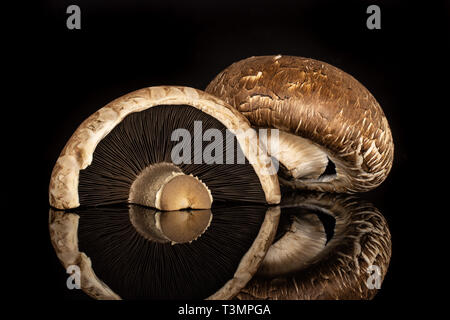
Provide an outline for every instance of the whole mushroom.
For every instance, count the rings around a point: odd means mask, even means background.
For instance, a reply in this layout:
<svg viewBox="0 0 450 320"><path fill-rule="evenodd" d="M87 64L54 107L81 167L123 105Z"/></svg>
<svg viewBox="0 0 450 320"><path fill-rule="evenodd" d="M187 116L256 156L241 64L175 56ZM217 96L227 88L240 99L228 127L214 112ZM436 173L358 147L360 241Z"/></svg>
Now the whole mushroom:
<svg viewBox="0 0 450 320"><path fill-rule="evenodd" d="M268 139L269 149L277 149L273 155L280 163L279 179L282 184L298 189L328 192L364 192L379 186L387 177L392 166L394 151L394 146L390 128L382 109L374 97L363 85L350 75L335 67L317 60L299 57L278 55L251 57L234 63L218 74L205 90L230 104L247 117L254 127L274 129L278 129L276 142Z"/></svg>

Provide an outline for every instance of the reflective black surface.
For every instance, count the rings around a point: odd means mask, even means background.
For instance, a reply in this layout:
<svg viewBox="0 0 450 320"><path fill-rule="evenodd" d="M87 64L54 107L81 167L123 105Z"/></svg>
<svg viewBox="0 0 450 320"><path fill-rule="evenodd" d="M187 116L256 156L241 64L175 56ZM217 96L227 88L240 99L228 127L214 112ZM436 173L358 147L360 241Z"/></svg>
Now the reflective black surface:
<svg viewBox="0 0 450 320"><path fill-rule="evenodd" d="M165 84L185 85L202 89L219 72L232 63L249 56L281 53L309 57L330 63L353 75L372 92L382 107L391 126L395 144L394 166L387 180L378 189L360 196L374 204L387 220L393 241L393 256L382 288L374 298L378 303L373 307L361 306L364 315L380 312L385 318L388 310L407 311L413 307L412 300L433 299L435 290L427 286L441 282L435 280L436 270L434 261L441 259L443 250L436 246L436 226L442 223L430 218L430 212L442 212L442 202L434 193L442 189L441 164L446 134L439 132L448 126L439 124L445 118L448 91L445 70L449 54L449 5L447 0L420 4L388 1L378 2L382 11L382 30L368 31L365 25L367 3L363 1L279 1L268 3L257 1L196 2L154 1L149 2L123 1L105 4L86 0L76 2L82 9L82 28L78 33L66 29L66 9L73 1L44 1L20 6L16 11L20 16L8 23L6 41L14 59L5 59L6 66L12 66L13 76L7 78L9 85L17 90L6 94L15 101L6 105L14 114L5 118L5 125L15 128L6 135L5 168L7 189L6 200L11 207L4 215L14 217L14 227L19 220L21 228L10 232L24 241L13 245L13 264L15 271L12 298L18 299L31 289L36 294L26 300L36 300L38 308L28 308L33 311L42 310L46 313L55 305L54 301L89 299L83 292L66 288L67 275L59 262L49 241L47 216L48 210L48 184L53 166L65 143L83 120L113 98L142 87ZM342 310L341 305L333 304L333 308L319 308L302 304L302 312L308 310L317 317L327 310L335 316L335 309ZM276 310L298 312L298 304L280 304ZM349 310L343 315L355 314L356 304L345 305ZM86 312L84 308L70 307L71 312ZM148 304L143 304L140 311L148 313ZM173 315L173 309L166 309L167 314ZM113 314L117 310L108 305Z"/></svg>
<svg viewBox="0 0 450 320"><path fill-rule="evenodd" d="M171 212L163 213L142 207L137 208L133 205L119 205L74 210L71 214L79 217L78 224L73 226L78 236L79 251L84 253L92 260L92 267L97 277L123 299L204 299L216 292L233 276L242 258L257 237L267 209L265 206L231 206L217 205L212 208L210 214L211 220L204 232L191 241L176 244L171 241L159 241L154 234L158 231L161 238L171 236L163 229L172 227L174 221L163 222L164 216L176 214L181 216L182 212ZM151 239L136 228L130 219L144 213L152 217L158 213L157 222L159 229L152 228L153 238ZM200 210L199 215L205 210ZM193 209L192 215L196 214Z"/></svg>
<svg viewBox="0 0 450 320"><path fill-rule="evenodd" d="M257 274L242 291L238 298L245 299L302 299L315 300L320 299L331 300L340 299L371 299L380 291L382 282L388 270L392 253L391 235L386 220L380 211L370 203L358 197L344 194L309 193L286 193L281 203L281 220L276 238ZM375 288L374 269L378 281Z"/></svg>

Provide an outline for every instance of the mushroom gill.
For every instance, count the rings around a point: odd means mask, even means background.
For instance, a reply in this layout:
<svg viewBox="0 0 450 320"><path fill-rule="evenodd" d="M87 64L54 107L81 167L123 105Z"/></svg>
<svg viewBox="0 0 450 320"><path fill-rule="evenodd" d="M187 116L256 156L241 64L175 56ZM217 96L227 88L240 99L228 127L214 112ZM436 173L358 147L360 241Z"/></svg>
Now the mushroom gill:
<svg viewBox="0 0 450 320"><path fill-rule="evenodd" d="M393 160L394 147L390 127L381 107L371 93L353 77L339 69L321 61L299 57L278 55L253 57L242 60L231 65L216 76L207 87L206 91L224 100L246 116L254 127L274 129L280 130L278 140L272 143L277 145L277 153L272 155L280 161L280 183L296 189L329 192L363 192L374 188L381 184L389 174Z"/></svg>
<svg viewBox="0 0 450 320"><path fill-rule="evenodd" d="M259 144L257 134L250 126L247 119L230 106L213 96L192 88L164 86L141 89L116 99L92 115L81 124L64 147L53 169L49 186L51 240L58 257L66 268L72 264L81 268L81 288L91 297L99 299L227 299L237 295L257 270L274 237L280 210L263 205L280 202L280 192L277 176L271 169L271 158Z"/></svg>
<svg viewBox="0 0 450 320"><path fill-rule="evenodd" d="M387 272L391 255L391 237L386 221L380 212L371 204L352 196L312 193L301 195L293 195L285 197L281 204L281 216L276 239L269 250L258 272L237 297L242 299L318 300L373 299Z"/></svg>
<svg viewBox="0 0 450 320"><path fill-rule="evenodd" d="M257 136L244 117L220 100L199 90L185 87L152 87L139 90L114 100L84 121L72 136L61 153L54 167L51 178L49 192L50 204L56 209L70 209L80 206L98 206L125 203L132 203L162 210L209 209L213 201L239 201L259 203L278 203L280 198L277 176L267 170L270 158L257 143ZM209 129L220 134L219 138L204 138ZM236 159L242 153L245 161L227 163L230 153L232 159ZM209 162L203 158L207 149L212 156L220 155ZM242 131L251 132L243 138L237 133ZM182 160L174 162L174 152ZM186 136L173 136L177 130Z"/></svg>

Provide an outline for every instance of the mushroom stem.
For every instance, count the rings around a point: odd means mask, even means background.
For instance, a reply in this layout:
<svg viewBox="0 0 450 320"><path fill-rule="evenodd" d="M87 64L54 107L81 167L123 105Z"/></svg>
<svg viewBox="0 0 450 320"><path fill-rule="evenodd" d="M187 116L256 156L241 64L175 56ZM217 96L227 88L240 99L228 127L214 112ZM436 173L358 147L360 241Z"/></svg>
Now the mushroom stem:
<svg viewBox="0 0 450 320"><path fill-rule="evenodd" d="M169 211L187 209L210 209L213 200L211 193L207 186L198 178L191 175L186 175L176 166L170 163L163 162L147 166L138 176L131 186L129 196L129 203L152 207L164 211Z"/></svg>

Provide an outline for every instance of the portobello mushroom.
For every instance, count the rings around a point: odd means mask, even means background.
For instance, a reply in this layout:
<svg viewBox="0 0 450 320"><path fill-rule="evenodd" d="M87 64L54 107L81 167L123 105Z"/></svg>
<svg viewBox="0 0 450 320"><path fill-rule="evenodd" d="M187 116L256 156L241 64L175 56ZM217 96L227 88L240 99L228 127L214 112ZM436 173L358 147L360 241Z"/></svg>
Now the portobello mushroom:
<svg viewBox="0 0 450 320"><path fill-rule="evenodd" d="M280 202L280 192L277 177L271 168L271 159L259 144L256 133L245 118L233 108L213 96L191 87L147 87L116 99L95 113L82 123L67 143L54 166L49 187L51 240L59 259L66 268L73 265L79 266L81 274L81 288L90 296L97 299L228 299L234 297L245 285L256 271L273 239L279 216L279 208L264 206ZM224 162L204 158L206 150L227 155ZM185 132L185 136L174 136L174 132ZM208 130L214 130L218 135L207 135ZM183 161L174 160L175 152Z"/></svg>
<svg viewBox="0 0 450 320"><path fill-rule="evenodd" d="M52 207L59 209L71 209L80 206L94 206L124 203L132 203L164 210L199 209L209 209L213 201L241 201L257 203L279 203L280 193L276 174L270 171L271 159L258 144L256 133L250 127L248 121L233 108L214 97L199 90L186 87L165 87L145 88L128 94L113 101L93 114L81 124L64 147L53 169L49 189L49 200ZM240 153L245 156L243 163L206 162L201 158L206 150L226 154L231 153L236 159ZM219 139L209 142L203 135L209 129L214 129L224 136L231 134L232 139ZM174 164L173 153L181 145L187 148L180 148L189 155L181 155L183 161ZM176 130L183 130L190 137L186 141L173 135ZM196 124L202 125L197 129Z"/></svg>
<svg viewBox="0 0 450 320"><path fill-rule="evenodd" d="M230 104L247 117L253 126L279 130L276 141L269 140L276 152L273 156L280 162L280 183L298 189L327 192L364 192L379 186L389 174L393 162L394 146L390 128L382 109L374 97L363 85L350 75L339 69L324 62L300 57L276 55L252 57L236 62L218 74L205 90Z"/></svg>
<svg viewBox="0 0 450 320"><path fill-rule="evenodd" d="M305 193L307 194L294 194L284 197L280 205L281 215L276 237L257 273L237 297L241 299L318 300L372 299L378 291L388 270L392 249L390 232L384 216L371 204L354 196L339 194Z"/></svg>
<svg viewBox="0 0 450 320"><path fill-rule="evenodd" d="M49 214L49 226L51 242L60 261L66 269L71 266L79 266L81 289L92 298L104 300L137 299L231 299L243 288L257 270L275 235L279 217L279 208L254 204L250 205L231 206L227 204L215 205L209 210L173 211L160 211L150 208L128 204L121 205L79 208L72 211L61 211L51 208Z"/></svg>

